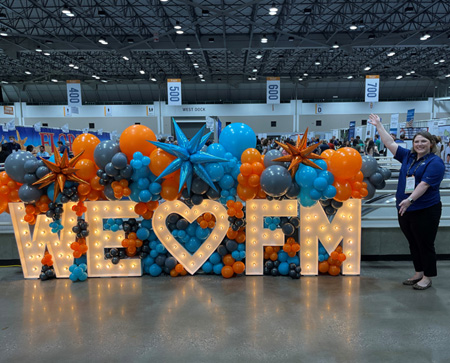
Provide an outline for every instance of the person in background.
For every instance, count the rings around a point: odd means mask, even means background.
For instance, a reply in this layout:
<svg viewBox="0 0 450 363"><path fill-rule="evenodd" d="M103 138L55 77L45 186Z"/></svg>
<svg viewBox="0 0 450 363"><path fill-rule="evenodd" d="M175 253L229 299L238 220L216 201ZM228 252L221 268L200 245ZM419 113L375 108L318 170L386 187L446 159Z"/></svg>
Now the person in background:
<svg viewBox="0 0 450 363"><path fill-rule="evenodd" d="M445 146L444 155L444 162L446 163L450 163L450 139L449 141L446 147Z"/></svg>
<svg viewBox="0 0 450 363"><path fill-rule="evenodd" d="M260 154L265 155L269 150L269 144L268 139L263 139L262 144L262 153Z"/></svg>
<svg viewBox="0 0 450 363"><path fill-rule="evenodd" d="M14 137L15 136L9 136L9 142L3 144L3 149L8 153L8 155L19 150L21 150L21 145L17 143ZM4 136L2 136L2 138L1 142L3 143L4 141Z"/></svg>
<svg viewBox="0 0 450 363"><path fill-rule="evenodd" d="M330 147L327 143L326 140L322 140L320 145L318 146L319 154L319 155L325 150L330 149Z"/></svg>
<svg viewBox="0 0 450 363"><path fill-rule="evenodd" d="M36 156L40 158L49 158L50 156L49 154L45 149L44 145L40 145L39 148L39 152L37 152Z"/></svg>
<svg viewBox="0 0 450 363"><path fill-rule="evenodd" d="M68 155L70 155L70 151L68 147L65 145L64 145L62 141L59 141L57 142L58 146L58 150L61 155L63 155L64 151L67 150Z"/></svg>
<svg viewBox="0 0 450 363"><path fill-rule="evenodd" d="M379 135L377 135L379 134L375 135L375 139L374 141L375 145L380 152L381 150L381 141Z"/></svg>
<svg viewBox="0 0 450 363"><path fill-rule="evenodd" d="M361 153L361 149L362 149L360 144L358 140L359 139L354 139L352 143L351 147L358 151L360 153Z"/></svg>
<svg viewBox="0 0 450 363"><path fill-rule="evenodd" d="M370 123L376 127L384 144L401 164L396 195L396 204L398 211L398 219L400 227L408 241L416 274L402 283L411 286L417 290L425 290L432 286L431 277L437 276L436 255L434 244L442 211L442 204L440 198L439 187L444 176L445 166L441 158L434 154L436 147L435 142L431 134L426 131L420 131L413 137L413 148L409 150L398 145L390 136L381 124L379 116L371 114L369 118Z"/></svg>
<svg viewBox="0 0 450 363"><path fill-rule="evenodd" d="M328 144L329 148L335 150L335 145L334 141L336 140L330 139Z"/></svg>
<svg viewBox="0 0 450 363"><path fill-rule="evenodd" d="M373 140L369 140L366 148L365 153L366 155L375 156L380 156L378 149L375 144Z"/></svg>
<svg viewBox="0 0 450 363"><path fill-rule="evenodd" d="M4 145L0 144L0 163L4 163L6 159L9 155L4 148Z"/></svg>

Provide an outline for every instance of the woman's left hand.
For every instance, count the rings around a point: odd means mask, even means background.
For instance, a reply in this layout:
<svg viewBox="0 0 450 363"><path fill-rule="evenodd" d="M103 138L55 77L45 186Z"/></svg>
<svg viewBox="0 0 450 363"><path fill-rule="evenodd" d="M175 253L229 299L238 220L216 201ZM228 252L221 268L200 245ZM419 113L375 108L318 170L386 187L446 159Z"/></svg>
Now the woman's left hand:
<svg viewBox="0 0 450 363"><path fill-rule="evenodd" d="M399 205L399 213L402 217L403 215L411 204L411 203L408 199L404 199Z"/></svg>

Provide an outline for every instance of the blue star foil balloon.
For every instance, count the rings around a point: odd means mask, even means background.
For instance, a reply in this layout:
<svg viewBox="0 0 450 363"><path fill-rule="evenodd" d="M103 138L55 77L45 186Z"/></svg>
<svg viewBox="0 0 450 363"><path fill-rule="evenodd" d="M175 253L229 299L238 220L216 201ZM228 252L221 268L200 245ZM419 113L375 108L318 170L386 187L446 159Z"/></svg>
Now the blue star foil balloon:
<svg viewBox="0 0 450 363"><path fill-rule="evenodd" d="M179 169L180 173L179 192L185 183L190 194L193 174L194 173L208 184L212 188L217 191L217 189L205 168L202 164L208 163L229 162L229 160L225 159L200 151L210 136L211 132L207 133L206 135L202 136L205 129L204 125L191 140L188 140L184 133L178 125L175 120L173 120L175 132L178 143L178 145L168 144L159 142L149 141L149 142L167 152L177 157L158 177L155 181L159 180Z"/></svg>

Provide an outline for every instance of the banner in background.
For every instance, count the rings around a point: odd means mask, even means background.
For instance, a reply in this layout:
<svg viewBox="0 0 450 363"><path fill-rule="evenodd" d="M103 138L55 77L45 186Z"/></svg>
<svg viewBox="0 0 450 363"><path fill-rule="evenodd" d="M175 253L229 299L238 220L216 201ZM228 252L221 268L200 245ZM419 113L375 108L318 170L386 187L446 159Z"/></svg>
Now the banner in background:
<svg viewBox="0 0 450 363"><path fill-rule="evenodd" d="M438 135L441 136L443 146L443 150L441 154L441 156L443 160L445 165L445 169L444 178L448 179L449 177L450 179L450 126L448 125L440 125L439 128Z"/></svg>
<svg viewBox="0 0 450 363"><path fill-rule="evenodd" d="M181 84L181 79L167 79L168 104L170 106L180 106L182 105Z"/></svg>
<svg viewBox="0 0 450 363"><path fill-rule="evenodd" d="M269 104L280 104L280 77L267 77L266 80L267 84L266 89L266 103Z"/></svg>
<svg viewBox="0 0 450 363"><path fill-rule="evenodd" d="M398 129L398 125L399 115L398 113L396 114L391 114L390 130L390 134L392 134L397 135Z"/></svg>
<svg viewBox="0 0 450 363"><path fill-rule="evenodd" d="M222 123L218 117L217 121L218 119L217 124L217 137L219 137L221 133L222 129Z"/></svg>
<svg viewBox="0 0 450 363"><path fill-rule="evenodd" d="M413 127L414 118L415 114L415 109L411 109L407 111L406 126L407 127Z"/></svg>
<svg viewBox="0 0 450 363"><path fill-rule="evenodd" d="M353 138L355 137L355 133L356 121L350 121L349 126L348 139L350 142L351 138Z"/></svg>
<svg viewBox="0 0 450 363"><path fill-rule="evenodd" d="M14 106L4 106L4 115L14 115Z"/></svg>
<svg viewBox="0 0 450 363"><path fill-rule="evenodd" d="M47 151L53 153L57 146L57 141L62 141L72 152L72 144L74 139L79 135L83 133L81 130L68 130L68 133L64 133L61 128L53 128L41 127L40 132L35 131L34 126L16 126L14 131L0 131L0 138L4 136L6 141L11 135L15 138L19 144L21 144L23 149L30 144L36 147L40 145L44 145ZM102 134L92 133L100 139L100 141L110 140L110 133L103 132Z"/></svg>
<svg viewBox="0 0 450 363"><path fill-rule="evenodd" d="M81 91L81 85L80 80L67 80L67 89L68 107L74 108L78 108L82 106Z"/></svg>
<svg viewBox="0 0 450 363"><path fill-rule="evenodd" d="M378 102L379 100L379 75L368 75L366 76L365 89L365 102Z"/></svg>
<svg viewBox="0 0 450 363"><path fill-rule="evenodd" d="M154 105L148 105L150 106L146 106L147 116L154 116L155 112Z"/></svg>
<svg viewBox="0 0 450 363"><path fill-rule="evenodd" d="M315 107L315 114L322 114L323 110L323 106L320 104L316 104Z"/></svg>

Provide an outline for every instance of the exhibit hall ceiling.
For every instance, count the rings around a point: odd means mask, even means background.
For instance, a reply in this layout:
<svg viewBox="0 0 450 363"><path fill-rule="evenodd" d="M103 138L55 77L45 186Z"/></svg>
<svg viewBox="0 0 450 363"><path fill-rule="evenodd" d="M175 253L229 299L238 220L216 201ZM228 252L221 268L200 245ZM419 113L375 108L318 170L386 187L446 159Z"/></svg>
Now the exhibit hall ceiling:
<svg viewBox="0 0 450 363"><path fill-rule="evenodd" d="M380 100L422 99L428 97L448 95L450 81L450 0L392 1L381 0L333 1L294 1L156 0L0 0L0 77L3 102L24 101L31 103L52 103L65 101L65 80L80 79L83 85L83 101L92 103L127 102L141 103L165 100L166 78L182 78L184 103L219 102L265 102L265 77L281 77L281 100L302 99L306 101L337 100L363 100L364 79L367 74L381 75Z"/></svg>

